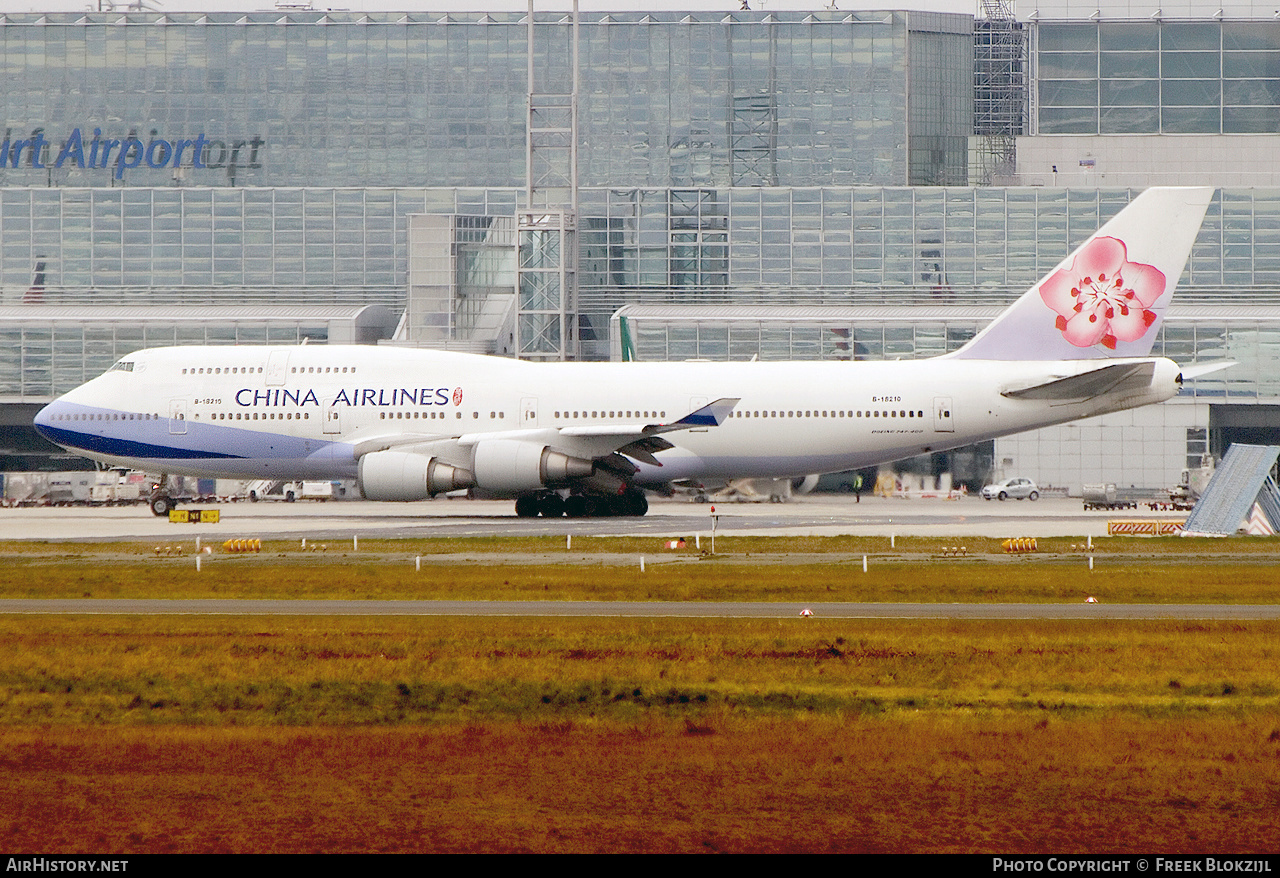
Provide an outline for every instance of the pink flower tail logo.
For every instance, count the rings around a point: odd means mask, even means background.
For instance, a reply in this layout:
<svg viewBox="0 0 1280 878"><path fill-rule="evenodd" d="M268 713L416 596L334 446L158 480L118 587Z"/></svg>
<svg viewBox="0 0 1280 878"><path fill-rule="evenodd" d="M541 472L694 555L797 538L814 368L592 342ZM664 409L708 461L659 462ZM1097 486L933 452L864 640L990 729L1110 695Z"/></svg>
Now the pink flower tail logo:
<svg viewBox="0 0 1280 878"><path fill-rule="evenodd" d="M1092 240L1076 257L1068 268L1058 270L1041 286L1040 293L1045 304L1058 314L1054 325L1070 343L1078 347L1088 347L1099 344L1114 350L1118 341L1133 342L1144 336L1158 317L1150 308L1165 292L1166 278L1155 266L1127 261L1127 246L1119 239L1104 236Z"/></svg>

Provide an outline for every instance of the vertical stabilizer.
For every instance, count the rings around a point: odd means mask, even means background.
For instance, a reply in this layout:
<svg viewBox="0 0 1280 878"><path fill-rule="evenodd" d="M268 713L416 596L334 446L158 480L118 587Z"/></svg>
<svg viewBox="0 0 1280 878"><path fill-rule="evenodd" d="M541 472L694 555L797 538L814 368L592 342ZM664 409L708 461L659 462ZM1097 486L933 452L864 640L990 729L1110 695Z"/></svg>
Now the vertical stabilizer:
<svg viewBox="0 0 1280 878"><path fill-rule="evenodd" d="M621 338L621 356L623 362L631 362L636 359L635 354L634 343L631 336L628 318L624 315L619 317L620 332Z"/></svg>
<svg viewBox="0 0 1280 878"><path fill-rule="evenodd" d="M1211 187L1160 187L1146 190L1101 228L952 357L962 359L1013 360L1054 360L1117 357L1143 357L1149 355L1167 306L1171 299L1214 191Z"/></svg>

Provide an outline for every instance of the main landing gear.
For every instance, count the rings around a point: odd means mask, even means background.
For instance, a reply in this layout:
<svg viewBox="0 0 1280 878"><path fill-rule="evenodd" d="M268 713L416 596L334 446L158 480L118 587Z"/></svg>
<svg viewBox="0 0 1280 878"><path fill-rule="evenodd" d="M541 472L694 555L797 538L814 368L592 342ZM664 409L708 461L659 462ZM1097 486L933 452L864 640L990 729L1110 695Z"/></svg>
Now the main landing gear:
<svg viewBox="0 0 1280 878"><path fill-rule="evenodd" d="M148 499L148 505L153 514L159 517L167 517L170 512L177 508L177 504L167 493L169 478L167 474L163 474Z"/></svg>
<svg viewBox="0 0 1280 878"><path fill-rule="evenodd" d="M630 489L619 495L575 494L565 498L553 491L523 495L516 500L515 510L518 517L527 518L540 516L550 518L565 516L573 518L590 517L638 517L647 514L648 502L641 490Z"/></svg>

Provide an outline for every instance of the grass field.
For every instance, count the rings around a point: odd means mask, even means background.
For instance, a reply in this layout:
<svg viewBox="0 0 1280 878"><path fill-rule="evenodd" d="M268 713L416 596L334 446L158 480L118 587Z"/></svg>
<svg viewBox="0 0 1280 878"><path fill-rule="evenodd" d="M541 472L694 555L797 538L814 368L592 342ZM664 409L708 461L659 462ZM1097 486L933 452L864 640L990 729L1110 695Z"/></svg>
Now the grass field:
<svg viewBox="0 0 1280 878"><path fill-rule="evenodd" d="M1271 852L1280 842L1280 623L920 621L378 617L106 617L0 616L0 846L22 852L277 851L697 851ZM1277 602L1270 544L1257 541L1143 541L1096 547L1093 575L1068 543L1031 557L1005 557L996 546L970 546L970 558L942 559L939 546L808 541L788 557L777 544L753 543L711 559L692 552L662 556L650 542L554 547L488 540L471 546L361 542L360 552L304 553L281 543L254 557L213 557L197 577L192 558L155 557L152 546L0 546L2 596L584 597L679 600L692 598L890 600L1077 600L1084 589L1114 600ZM652 553L646 574L638 572L637 552Z"/></svg>
<svg viewBox="0 0 1280 878"><path fill-rule="evenodd" d="M303 551L298 541L265 542L261 553L201 555L201 573L195 573L194 540L168 544L0 544L0 598L338 598L361 599L868 601L981 602L1075 602L1089 596L1115 603L1274 603L1280 600L1280 578L1273 574L1277 547L1265 539L1220 540L1115 538L1095 541L1091 549L1066 538L1039 540L1040 551L1030 555L1006 555L997 540L968 540L963 558L943 555L961 542L902 537L891 550L887 538L725 538L714 557L689 545L673 552L658 539L580 538L568 552L562 539L363 540L357 553L348 542Z"/></svg>

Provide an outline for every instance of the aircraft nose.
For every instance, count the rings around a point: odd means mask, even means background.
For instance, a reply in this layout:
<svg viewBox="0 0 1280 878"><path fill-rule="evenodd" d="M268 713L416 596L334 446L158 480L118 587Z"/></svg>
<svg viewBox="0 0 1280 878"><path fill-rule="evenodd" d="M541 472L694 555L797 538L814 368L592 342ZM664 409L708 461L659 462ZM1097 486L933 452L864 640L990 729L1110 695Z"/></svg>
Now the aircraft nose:
<svg viewBox="0 0 1280 878"><path fill-rule="evenodd" d="M54 428L53 423L59 413L61 405L59 399L43 407L35 416L33 420L33 427L39 435L50 441L54 441Z"/></svg>

